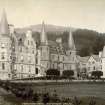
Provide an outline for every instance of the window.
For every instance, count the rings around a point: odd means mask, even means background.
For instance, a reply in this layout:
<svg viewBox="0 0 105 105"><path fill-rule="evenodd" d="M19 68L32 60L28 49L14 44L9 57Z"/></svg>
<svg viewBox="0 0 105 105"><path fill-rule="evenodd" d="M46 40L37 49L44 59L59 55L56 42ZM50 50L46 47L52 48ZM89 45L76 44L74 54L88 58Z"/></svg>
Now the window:
<svg viewBox="0 0 105 105"><path fill-rule="evenodd" d="M88 70L90 70L90 67L88 67Z"/></svg>
<svg viewBox="0 0 105 105"><path fill-rule="evenodd" d="M33 41L31 41L31 45L33 45Z"/></svg>
<svg viewBox="0 0 105 105"><path fill-rule="evenodd" d="M60 57L60 61L63 61L63 57L61 55Z"/></svg>
<svg viewBox="0 0 105 105"><path fill-rule="evenodd" d="M11 71L12 69L12 64L10 67Z"/></svg>
<svg viewBox="0 0 105 105"><path fill-rule="evenodd" d="M9 79L11 76L11 74L8 74Z"/></svg>
<svg viewBox="0 0 105 105"><path fill-rule="evenodd" d="M20 47L20 52L22 52L22 47Z"/></svg>
<svg viewBox="0 0 105 105"><path fill-rule="evenodd" d="M22 55L21 57L21 62L25 61L24 60L24 57Z"/></svg>
<svg viewBox="0 0 105 105"><path fill-rule="evenodd" d="M15 71L17 68L15 64L14 67Z"/></svg>
<svg viewBox="0 0 105 105"><path fill-rule="evenodd" d="M51 59L54 60L54 55L52 55Z"/></svg>
<svg viewBox="0 0 105 105"><path fill-rule="evenodd" d="M30 78L31 76L29 73L28 77Z"/></svg>
<svg viewBox="0 0 105 105"><path fill-rule="evenodd" d="M29 65L29 72L31 72L31 69Z"/></svg>
<svg viewBox="0 0 105 105"><path fill-rule="evenodd" d="M32 57L28 56L28 62L31 63L31 58Z"/></svg>
<svg viewBox="0 0 105 105"><path fill-rule="evenodd" d="M38 74L38 68L36 68L36 74Z"/></svg>
<svg viewBox="0 0 105 105"><path fill-rule="evenodd" d="M53 67L54 69L54 65L53 63Z"/></svg>
<svg viewBox="0 0 105 105"><path fill-rule="evenodd" d="M58 62L59 60L59 54L58 56Z"/></svg>
<svg viewBox="0 0 105 105"><path fill-rule="evenodd" d="M6 64L2 63L2 69L5 70L5 65Z"/></svg>
<svg viewBox="0 0 105 105"><path fill-rule="evenodd" d="M47 46L47 51L49 51L49 48Z"/></svg>
<svg viewBox="0 0 105 105"><path fill-rule="evenodd" d="M95 71L95 66L93 68Z"/></svg>
<svg viewBox="0 0 105 105"><path fill-rule="evenodd" d="M32 52L34 55L34 50Z"/></svg>
<svg viewBox="0 0 105 105"><path fill-rule="evenodd" d="M74 58L73 56L73 60L74 62Z"/></svg>
<svg viewBox="0 0 105 105"><path fill-rule="evenodd" d="M63 62L65 59L64 58L66 57L63 56Z"/></svg>
<svg viewBox="0 0 105 105"><path fill-rule="evenodd" d="M91 64L91 62L88 63Z"/></svg>
<svg viewBox="0 0 105 105"><path fill-rule="evenodd" d="M23 72L23 65L21 65L21 72Z"/></svg>
<svg viewBox="0 0 105 105"><path fill-rule="evenodd" d="M3 42L1 45L1 48L4 48L5 46L5 44Z"/></svg>
<svg viewBox="0 0 105 105"><path fill-rule="evenodd" d="M71 56L71 51L70 54Z"/></svg>
<svg viewBox="0 0 105 105"><path fill-rule="evenodd" d="M4 54L4 52L2 52L1 57L1 59L5 59Z"/></svg>
<svg viewBox="0 0 105 105"><path fill-rule="evenodd" d="M36 64L38 64L38 58L36 58Z"/></svg>
<svg viewBox="0 0 105 105"><path fill-rule="evenodd" d="M15 51L15 46L12 46L12 50Z"/></svg>
<svg viewBox="0 0 105 105"><path fill-rule="evenodd" d="M49 63L47 63L47 69L49 67Z"/></svg>
<svg viewBox="0 0 105 105"><path fill-rule="evenodd" d="M29 44L29 39L28 41L28 46Z"/></svg>

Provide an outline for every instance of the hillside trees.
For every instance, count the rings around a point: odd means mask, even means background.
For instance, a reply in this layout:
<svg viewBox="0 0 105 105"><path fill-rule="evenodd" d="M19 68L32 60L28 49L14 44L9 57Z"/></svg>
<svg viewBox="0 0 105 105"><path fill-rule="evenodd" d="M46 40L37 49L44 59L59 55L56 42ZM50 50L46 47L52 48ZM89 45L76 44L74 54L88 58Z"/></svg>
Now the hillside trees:
<svg viewBox="0 0 105 105"><path fill-rule="evenodd" d="M73 36L77 52L78 55L83 56L89 56L91 54L97 54L100 53L98 52L102 50L104 45L105 45L105 34L103 33L99 33L95 31L84 29L75 29L77 30L73 31ZM65 30L64 32L49 32L49 31L46 33L48 38L48 40L53 41L55 42L57 38L62 38L62 42L64 47L67 48L68 46L68 42L69 32ZM36 39L37 45L40 45L40 32L33 32L33 35L32 35L34 39L35 41ZM24 34L22 33L21 35L17 35L17 37L22 37L24 40L25 34L24 32Z"/></svg>

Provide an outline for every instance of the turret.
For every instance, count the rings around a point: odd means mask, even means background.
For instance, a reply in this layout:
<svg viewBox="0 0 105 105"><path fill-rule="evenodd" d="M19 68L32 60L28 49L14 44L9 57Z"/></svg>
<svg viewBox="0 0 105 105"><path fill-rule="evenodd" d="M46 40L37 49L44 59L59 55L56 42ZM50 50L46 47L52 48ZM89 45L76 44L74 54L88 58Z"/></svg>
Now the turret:
<svg viewBox="0 0 105 105"><path fill-rule="evenodd" d="M71 30L70 29L69 33L68 46L70 50L76 50L73 38Z"/></svg>
<svg viewBox="0 0 105 105"><path fill-rule="evenodd" d="M43 44L47 45L48 44L47 40L47 36L45 30L45 25L43 20L42 24L41 37L40 38L41 44Z"/></svg>
<svg viewBox="0 0 105 105"><path fill-rule="evenodd" d="M9 27L6 15L5 10L3 10L2 16L0 24L0 34L3 34L8 35L9 33Z"/></svg>

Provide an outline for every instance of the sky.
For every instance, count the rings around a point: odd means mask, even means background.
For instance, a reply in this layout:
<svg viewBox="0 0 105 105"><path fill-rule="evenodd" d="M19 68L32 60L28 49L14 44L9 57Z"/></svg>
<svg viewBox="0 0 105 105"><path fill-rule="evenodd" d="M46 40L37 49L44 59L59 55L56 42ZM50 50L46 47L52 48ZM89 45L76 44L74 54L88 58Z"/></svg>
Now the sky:
<svg viewBox="0 0 105 105"><path fill-rule="evenodd" d="M7 15L8 23L10 24L14 24L15 27L23 27L31 25L42 24L40 23L44 20L46 24L50 24L62 26L68 26L76 28L83 28L99 31L97 32L105 33L105 0L0 0L0 18L1 18L3 7L5 10Z"/></svg>

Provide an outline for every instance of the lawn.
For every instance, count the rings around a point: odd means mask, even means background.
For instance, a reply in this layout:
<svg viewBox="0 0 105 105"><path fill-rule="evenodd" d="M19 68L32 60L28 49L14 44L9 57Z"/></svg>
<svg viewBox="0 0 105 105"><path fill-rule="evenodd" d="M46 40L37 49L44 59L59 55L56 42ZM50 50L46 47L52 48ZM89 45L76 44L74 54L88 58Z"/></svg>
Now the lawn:
<svg viewBox="0 0 105 105"><path fill-rule="evenodd" d="M60 97L75 97L73 96L83 97L92 96L101 98L105 99L105 83L89 83L91 84L87 83L71 83L69 84L58 84L60 85L56 84L49 84L51 85L46 84L40 85L34 84L32 87L34 91L41 92L47 91L49 92L53 92L55 89L57 93Z"/></svg>
<svg viewBox="0 0 105 105"><path fill-rule="evenodd" d="M96 102L96 104L94 105L105 105L105 83L64 83L66 84L62 83L60 84L56 83L52 84L54 83L47 84L43 83L45 84L41 83L43 84L38 84L34 83L36 84L23 84L23 86L27 87L25 88L31 87L34 91L35 92L40 93L49 92L49 94L51 94L55 91L53 90L56 90L56 92L59 98L61 99L65 97L66 98L74 99L75 95L79 101L80 99L82 103L79 105L89 105L89 102L92 100ZM19 103L24 102L28 102L24 100L21 100L21 98L18 98L14 96L4 96L4 100L7 102L14 103L9 105L15 105L13 104L20 105ZM20 85L19 83L17 86Z"/></svg>

